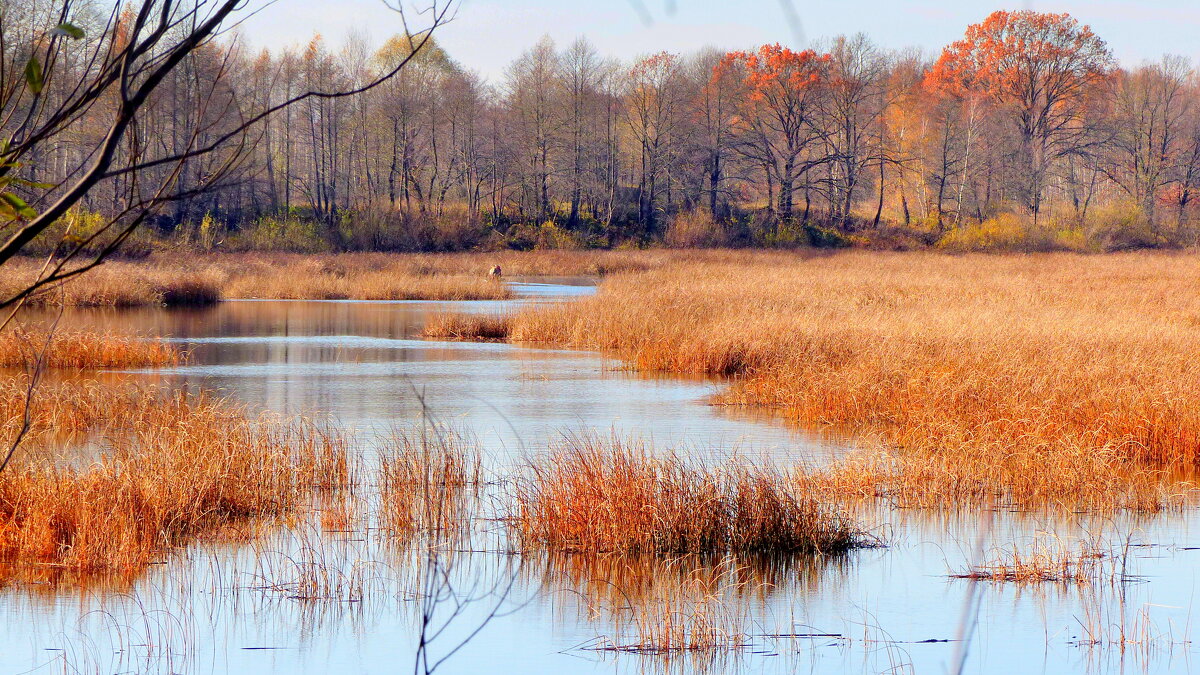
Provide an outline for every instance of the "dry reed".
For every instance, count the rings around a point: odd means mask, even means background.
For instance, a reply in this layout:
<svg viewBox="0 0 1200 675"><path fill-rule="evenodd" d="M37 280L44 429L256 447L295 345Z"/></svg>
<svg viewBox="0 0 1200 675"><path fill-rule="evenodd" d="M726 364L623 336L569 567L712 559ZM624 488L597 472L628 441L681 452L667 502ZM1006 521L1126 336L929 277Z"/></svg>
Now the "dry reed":
<svg viewBox="0 0 1200 675"><path fill-rule="evenodd" d="M203 395L176 393L166 396L144 394L130 398L141 414L105 432L100 455L91 461L58 457L45 452L24 452L0 477L0 557L12 562L55 565L81 570L134 572L177 547L207 533L235 528L283 514L295 506L305 490L335 479L340 462L322 460L345 450L339 439L329 431L307 422L247 418L241 409Z"/></svg>
<svg viewBox="0 0 1200 675"><path fill-rule="evenodd" d="M508 320L508 338L612 351L638 369L737 376L732 386L717 398L717 403L776 407L801 425L831 424L849 432L872 435L892 450L879 460L907 476L904 485L919 485L924 465L931 462L946 503L979 492L1009 495L1016 503L1031 504L1056 494L1077 507L1154 509L1177 502L1182 490L1174 474L1200 464L1200 363L1190 357L1200 350L1200 296L1194 293L1194 279L1200 276L1200 256L1145 253L1112 255L962 256L852 252L810 259L747 255L743 264L690 260L647 272L609 277L594 298L523 311Z"/></svg>
<svg viewBox="0 0 1200 675"><path fill-rule="evenodd" d="M437 537L463 535L468 529L472 500L481 484L481 455L477 442L444 428L395 430L380 442L381 514L383 523L398 537L407 538L417 533L425 533Z"/></svg>
<svg viewBox="0 0 1200 675"><path fill-rule="evenodd" d="M55 331L48 342L46 332L16 328L0 332L0 368L31 368L40 358L44 367L73 369L128 368L176 365L185 357L180 351L161 341L134 336L88 331Z"/></svg>
<svg viewBox="0 0 1200 675"><path fill-rule="evenodd" d="M691 465L675 454L652 456L645 446L588 436L570 438L550 460L530 465L531 476L516 492L515 532L525 548L543 547L566 552L652 554L713 553L838 553L867 542L846 518L798 491L781 473L743 463L714 469Z"/></svg>

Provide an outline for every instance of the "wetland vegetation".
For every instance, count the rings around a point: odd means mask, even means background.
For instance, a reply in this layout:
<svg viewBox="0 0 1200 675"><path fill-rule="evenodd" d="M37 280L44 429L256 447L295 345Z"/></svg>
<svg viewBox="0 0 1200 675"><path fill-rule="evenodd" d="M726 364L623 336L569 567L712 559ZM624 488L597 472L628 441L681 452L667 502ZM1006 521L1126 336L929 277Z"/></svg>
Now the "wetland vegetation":
<svg viewBox="0 0 1200 675"><path fill-rule="evenodd" d="M1200 461L1200 228L1200 84L1186 59L1123 67L1101 37L1071 15L997 10L933 57L880 47L864 36L609 60L583 37L564 49L543 38L491 82L461 66L436 40L459 4L389 5L404 33L374 47L357 34L336 52L319 35L302 47L252 52L239 32L239 0L155 0L107 5L67 0L17 0L0 4L0 608L0 670L19 672L601 672L1187 672L1200 547L1195 537Z"/></svg>

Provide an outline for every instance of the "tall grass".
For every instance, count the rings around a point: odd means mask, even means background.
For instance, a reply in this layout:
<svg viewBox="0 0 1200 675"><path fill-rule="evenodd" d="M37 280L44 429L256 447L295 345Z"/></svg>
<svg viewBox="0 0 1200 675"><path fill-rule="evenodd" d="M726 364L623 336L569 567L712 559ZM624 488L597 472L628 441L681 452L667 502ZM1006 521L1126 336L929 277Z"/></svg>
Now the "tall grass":
<svg viewBox="0 0 1200 675"><path fill-rule="evenodd" d="M653 456L645 446L592 436L572 437L549 460L531 463L529 476L516 493L515 532L523 547L585 553L670 554L695 553L838 553L866 542L849 520L798 491L781 473L745 464L711 468L690 464L676 454Z"/></svg>
<svg viewBox="0 0 1200 675"><path fill-rule="evenodd" d="M462 535L467 531L473 498L481 485L481 453L477 442L453 431L441 428L395 430L380 442L381 520L398 538L405 539L423 532L438 538Z"/></svg>
<svg viewBox="0 0 1200 675"><path fill-rule="evenodd" d="M126 399L137 408L137 418L106 428L98 457L60 456L47 450L26 451L0 477L0 559L23 564L47 564L80 570L132 573L200 536L246 526L283 514L298 504L304 491L336 479L338 461L327 461L346 449L335 434L305 422L247 418L243 410L207 396L178 393L165 399L147 394Z"/></svg>
<svg viewBox="0 0 1200 675"><path fill-rule="evenodd" d="M0 368L30 368L40 360L44 367L72 369L125 368L176 365L185 358L182 352L161 341L134 336L88 331L55 331L48 341L46 332L19 328L0 331Z"/></svg>
<svg viewBox="0 0 1200 675"><path fill-rule="evenodd" d="M503 331L509 338L607 350L640 369L733 376L735 382L715 400L728 405L769 406L803 425L828 425L880 439L892 451L878 459L918 484L921 467L933 462L946 503L977 490L1004 493L1025 504L1056 495L1085 507L1157 508L1177 494L1175 487L1147 492L1148 471L1189 472L1200 463L1200 363L1190 356L1200 351L1200 297L1192 290L1200 269L1200 256L1159 254L995 256L850 252L818 258L747 257L743 264L687 261L657 270L608 278L594 297L547 308L532 308L509 319Z"/></svg>
<svg viewBox="0 0 1200 675"><path fill-rule="evenodd" d="M170 265L157 259L145 261L112 261L64 282L43 288L25 300L28 306L56 305L62 303L68 306L99 307L103 306L126 307L149 305L208 305L221 300L223 279L219 271L200 267L181 259ZM43 261L28 259L17 259L7 263L0 281L0 299L6 300L35 280Z"/></svg>

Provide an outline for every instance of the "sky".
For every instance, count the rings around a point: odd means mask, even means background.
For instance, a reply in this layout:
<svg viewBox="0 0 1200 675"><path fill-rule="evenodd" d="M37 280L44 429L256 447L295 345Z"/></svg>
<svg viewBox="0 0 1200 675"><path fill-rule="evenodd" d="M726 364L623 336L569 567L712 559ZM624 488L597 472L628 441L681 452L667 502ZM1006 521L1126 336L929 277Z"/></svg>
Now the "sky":
<svg viewBox="0 0 1200 675"><path fill-rule="evenodd" d="M938 1L864 0L840 2L797 0L458 0L455 20L437 30L437 40L455 61L497 83L509 63L547 34L563 47L581 35L589 39L601 54L626 60L657 51L687 52L706 46L738 50L776 41L792 47L806 47L821 39L862 32L887 48L919 47L932 54L962 35L966 26L1001 8L1070 13L1108 42L1116 57L1126 66L1156 60L1169 53L1197 60L1200 55L1200 2L1194 0L1075 0L1064 2L1017 0L1008 6L977 0ZM241 33L252 44L273 49L306 42L317 32L335 47L354 33L377 45L402 28L398 16L379 0L276 0L246 21ZM401 0L407 8L427 7L430 0ZM410 13L413 23L424 18Z"/></svg>

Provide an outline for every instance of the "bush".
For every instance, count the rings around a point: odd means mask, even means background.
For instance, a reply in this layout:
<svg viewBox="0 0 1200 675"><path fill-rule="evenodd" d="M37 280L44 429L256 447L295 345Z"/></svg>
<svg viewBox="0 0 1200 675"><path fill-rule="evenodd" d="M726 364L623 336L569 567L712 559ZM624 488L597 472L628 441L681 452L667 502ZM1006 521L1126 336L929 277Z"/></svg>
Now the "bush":
<svg viewBox="0 0 1200 675"><path fill-rule="evenodd" d="M671 248L713 248L729 246L731 238L723 224L714 221L710 212L702 208L698 208L676 214L668 222L664 243Z"/></svg>
<svg viewBox="0 0 1200 675"><path fill-rule="evenodd" d="M100 229L109 224L109 219L100 213L87 211L80 209L72 209L63 217L53 223L33 240L23 251L24 255L47 256L52 254L65 255L98 233ZM149 255L156 242L153 232L143 227L136 230L123 244L118 253L119 257L132 258L143 258ZM105 247L119 231L118 226L114 226L111 230L84 247L81 251L86 255L95 255L102 251Z"/></svg>
<svg viewBox="0 0 1200 675"><path fill-rule="evenodd" d="M1111 251L1144 248L1159 248L1176 244L1153 226L1142 209L1132 202L1123 201L1095 209L1089 217L1091 237L1101 249Z"/></svg>
<svg viewBox="0 0 1200 675"><path fill-rule="evenodd" d="M548 220L540 224L515 224L510 226L499 242L501 248L507 248L516 250L557 249L577 250L589 247L589 241L585 236L558 226L554 221Z"/></svg>
<svg viewBox="0 0 1200 675"><path fill-rule="evenodd" d="M297 212L286 212L280 214L263 216L244 227L226 240L223 248L233 251L283 251L299 253L317 253L330 251L331 247L327 239L323 235L325 227L314 218L301 217Z"/></svg>
<svg viewBox="0 0 1200 675"><path fill-rule="evenodd" d="M1012 213L1003 213L980 222L964 225L951 229L941 236L935 244L937 248L960 252L1004 250L1009 251L1029 250L1031 241L1029 227L1022 218Z"/></svg>

